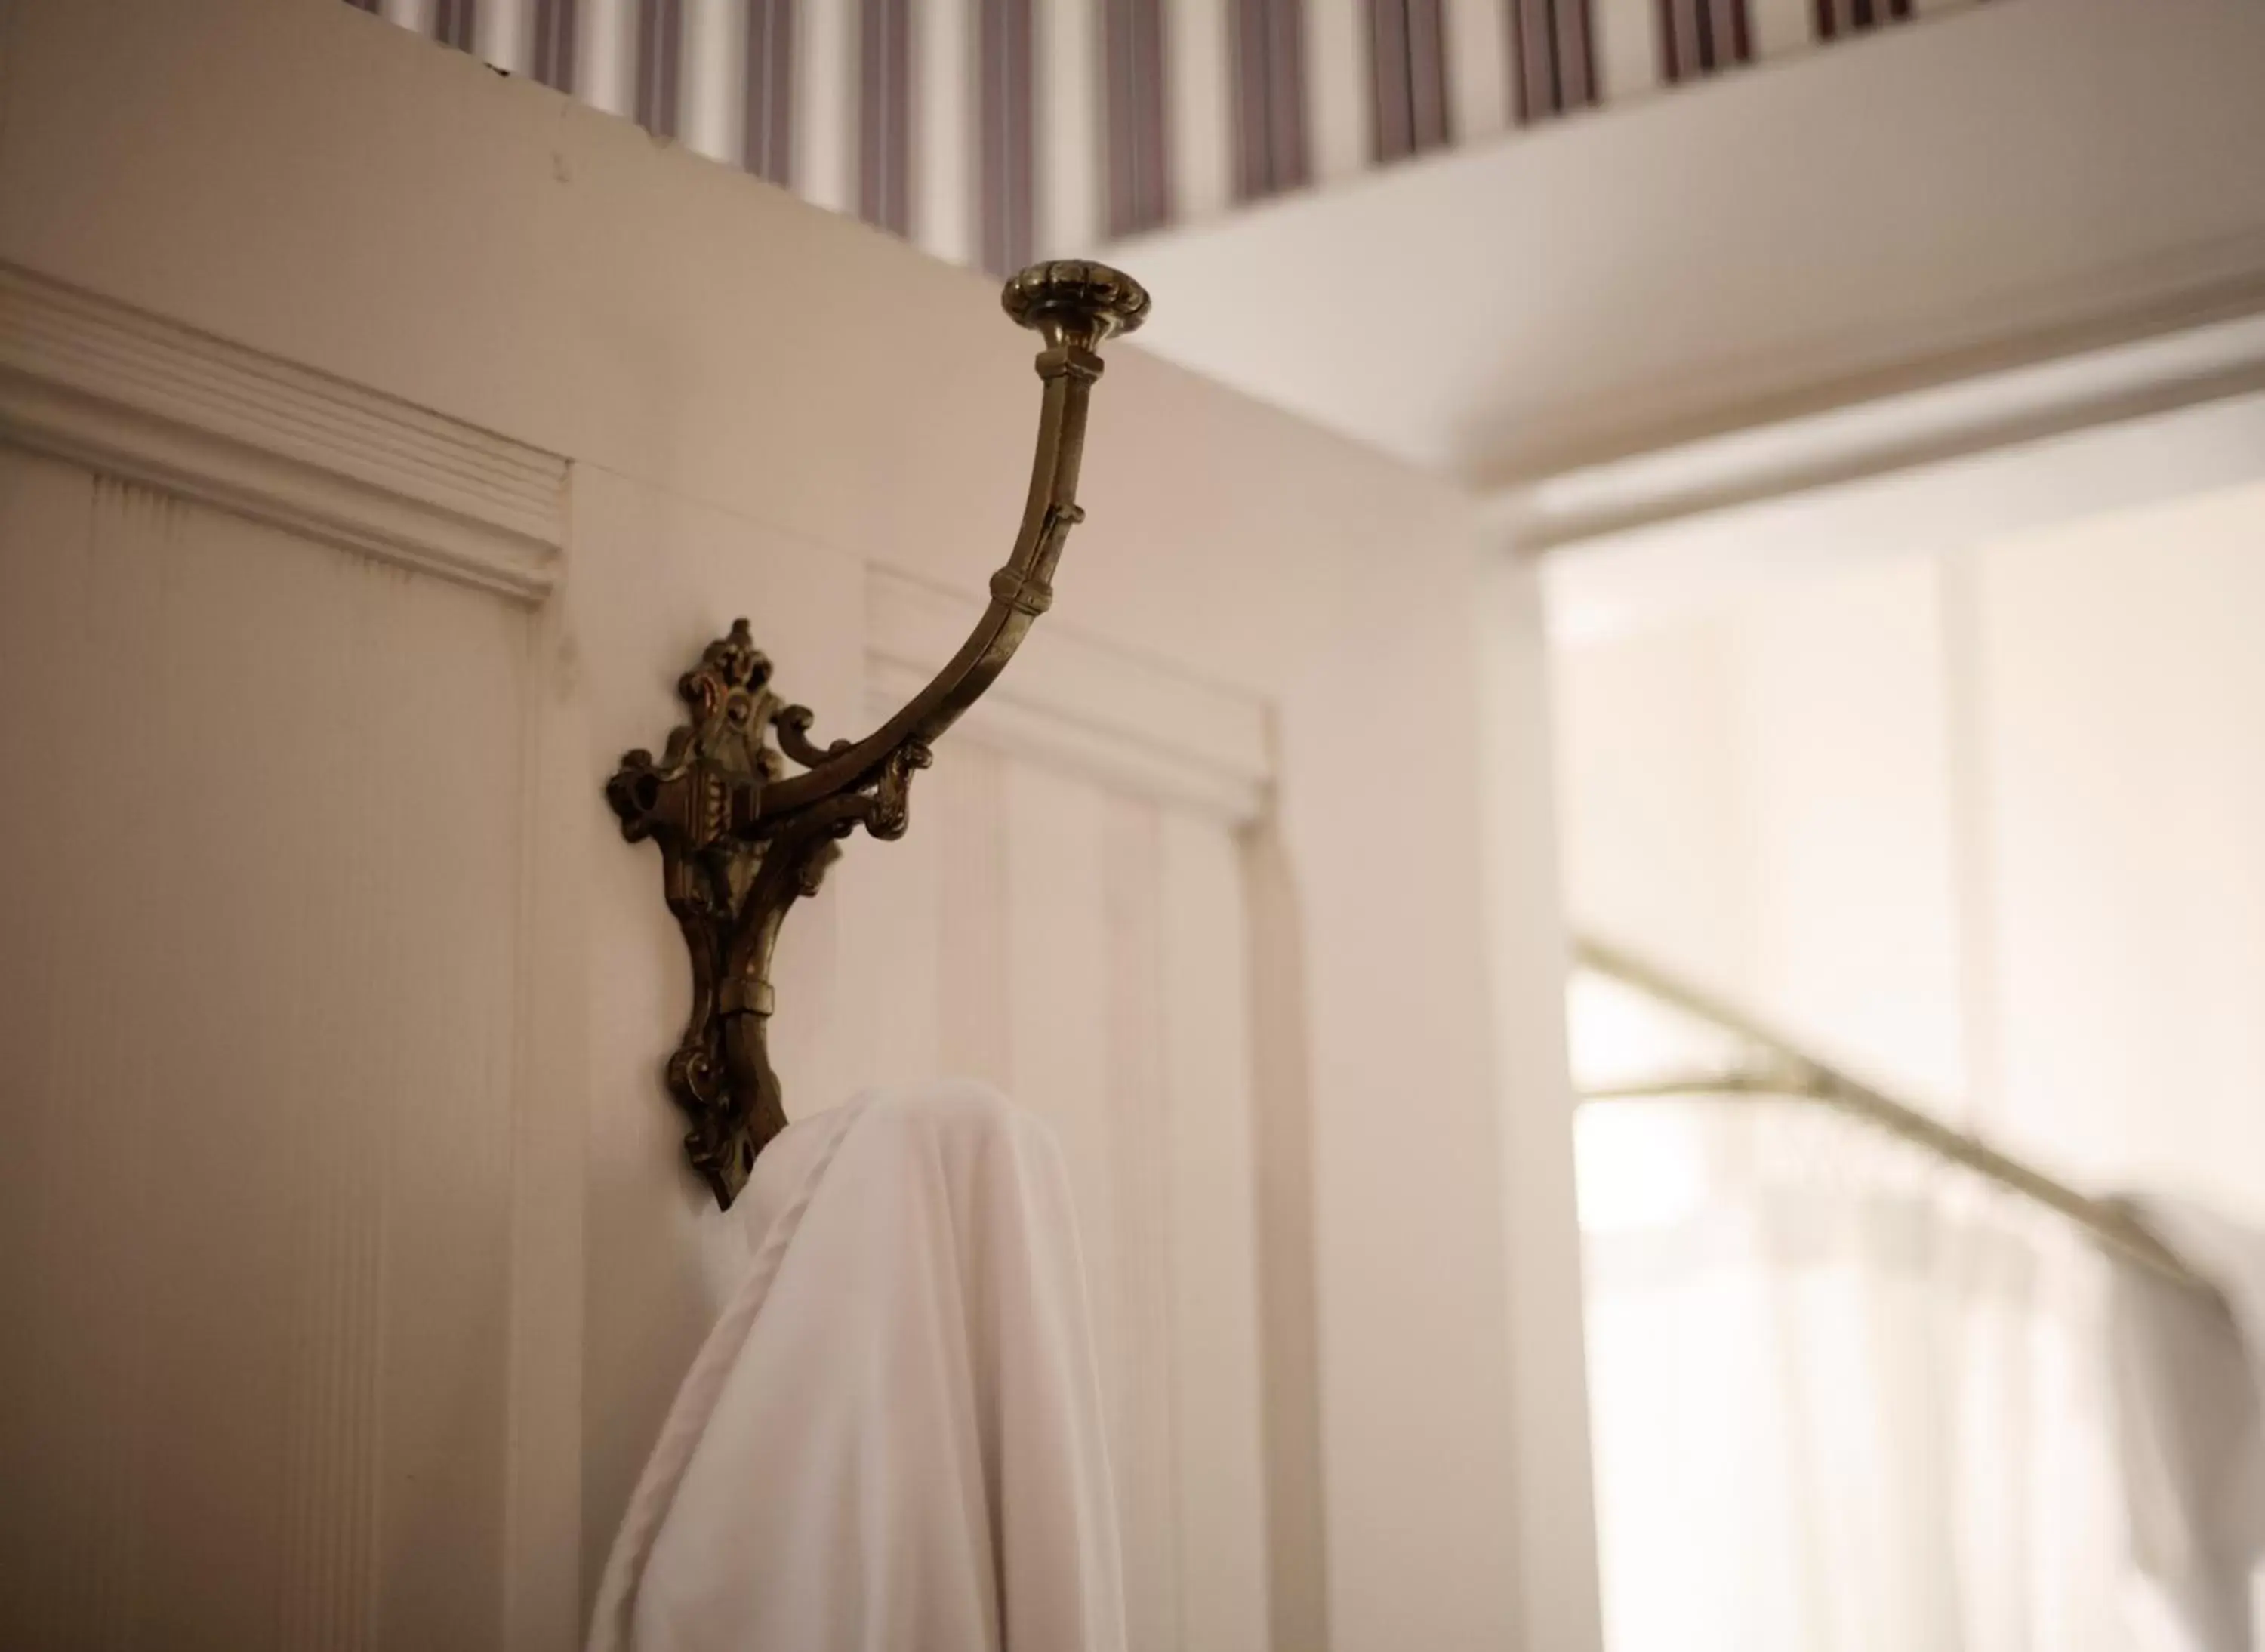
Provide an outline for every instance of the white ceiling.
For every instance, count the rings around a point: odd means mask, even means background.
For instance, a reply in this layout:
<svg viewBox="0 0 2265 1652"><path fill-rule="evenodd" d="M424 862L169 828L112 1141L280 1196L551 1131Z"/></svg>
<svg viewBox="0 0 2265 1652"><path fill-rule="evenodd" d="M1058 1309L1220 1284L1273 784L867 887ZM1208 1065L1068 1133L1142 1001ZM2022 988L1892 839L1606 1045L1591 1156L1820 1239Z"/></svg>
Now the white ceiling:
<svg viewBox="0 0 2265 1652"><path fill-rule="evenodd" d="M2265 477L2265 393L2218 399L2010 445L1944 462L1797 491L1596 536L1545 557L1540 567L1551 637L1560 643L1579 644L1730 606L1762 590L1862 560L1955 549L1989 540L2242 487L2255 489Z"/></svg>
<svg viewBox="0 0 2265 1652"><path fill-rule="evenodd" d="M1969 11L1504 140L1118 250L1158 297L1147 347L1354 437L1489 491L1540 475L2265 305L2265 7L2247 0L1994 0Z"/></svg>

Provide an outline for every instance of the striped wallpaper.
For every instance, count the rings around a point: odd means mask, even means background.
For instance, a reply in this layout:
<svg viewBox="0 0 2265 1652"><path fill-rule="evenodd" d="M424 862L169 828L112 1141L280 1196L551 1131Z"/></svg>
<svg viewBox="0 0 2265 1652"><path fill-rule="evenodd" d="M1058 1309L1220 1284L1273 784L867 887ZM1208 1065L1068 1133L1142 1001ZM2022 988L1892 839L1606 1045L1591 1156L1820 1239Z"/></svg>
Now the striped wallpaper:
<svg viewBox="0 0 2265 1652"><path fill-rule="evenodd" d="M1659 0L1662 62L1665 78L1672 84L1707 76L1752 61L1753 52L1748 0Z"/></svg>
<svg viewBox="0 0 2265 1652"><path fill-rule="evenodd" d="M1005 273L1038 257L1071 252L1572 113L1654 95L1751 63L1836 43L1980 0L344 0L516 74L527 75L804 195L910 238L940 256Z"/></svg>

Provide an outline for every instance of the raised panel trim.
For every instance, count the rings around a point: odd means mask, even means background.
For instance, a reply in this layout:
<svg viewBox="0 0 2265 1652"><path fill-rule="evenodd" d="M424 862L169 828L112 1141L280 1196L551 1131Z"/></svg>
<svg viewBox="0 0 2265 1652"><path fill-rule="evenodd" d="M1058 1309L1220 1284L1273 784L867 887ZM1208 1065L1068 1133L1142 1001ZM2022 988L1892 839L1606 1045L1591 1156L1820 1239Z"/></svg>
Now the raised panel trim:
<svg viewBox="0 0 2265 1652"><path fill-rule="evenodd" d="M555 586L564 536L566 459L10 265L0 264L0 440L195 499L331 544L533 604Z"/></svg>
<svg viewBox="0 0 2265 1652"><path fill-rule="evenodd" d="M1999 452L2058 437L2257 393L2265 388L2265 292L2252 312L1838 407L1580 467L1498 491L1484 500L1490 514L1528 552L1604 545L1657 527L1721 511Z"/></svg>
<svg viewBox="0 0 2265 1652"><path fill-rule="evenodd" d="M1010 755L1085 775L1116 790L1212 814L1239 826L1260 817L1272 774L1270 717L1263 699L1196 679L1064 629L1056 615L1038 624L1008 670L963 718L958 729ZM868 709L877 717L894 712L952 656L981 608L978 599L937 589L893 571L875 568L868 577L867 652Z"/></svg>

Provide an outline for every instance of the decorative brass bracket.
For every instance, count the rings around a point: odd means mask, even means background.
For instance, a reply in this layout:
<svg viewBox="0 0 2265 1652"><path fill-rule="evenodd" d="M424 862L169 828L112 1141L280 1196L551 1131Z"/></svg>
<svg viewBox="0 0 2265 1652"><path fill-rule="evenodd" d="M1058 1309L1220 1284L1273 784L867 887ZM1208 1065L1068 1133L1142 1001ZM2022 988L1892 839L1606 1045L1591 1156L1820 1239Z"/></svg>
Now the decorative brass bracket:
<svg viewBox="0 0 2265 1652"><path fill-rule="evenodd" d="M643 749L628 753L605 790L628 841L655 840L662 851L665 895L690 951L693 997L687 1029L666 1070L669 1089L688 1119L686 1153L724 1208L732 1205L764 1146L786 1125L780 1083L767 1054L767 1024L774 1005L769 968L780 926L795 899L815 893L842 840L862 825L875 838L892 841L906 832L910 775L930 765L932 742L991 685L1051 599L1051 580L1068 532L1083 516L1074 501L1090 389L1103 371L1098 346L1146 318L1149 297L1132 279L1097 263L1063 261L1037 265L1009 280L1001 295L1007 314L1044 338L1035 365L1044 392L1030 490L1012 554L990 581L990 601L965 642L930 683L869 737L820 747L810 739L813 713L772 694L770 662L754 647L748 621L740 618L678 682L691 720L673 731L659 761Z"/></svg>

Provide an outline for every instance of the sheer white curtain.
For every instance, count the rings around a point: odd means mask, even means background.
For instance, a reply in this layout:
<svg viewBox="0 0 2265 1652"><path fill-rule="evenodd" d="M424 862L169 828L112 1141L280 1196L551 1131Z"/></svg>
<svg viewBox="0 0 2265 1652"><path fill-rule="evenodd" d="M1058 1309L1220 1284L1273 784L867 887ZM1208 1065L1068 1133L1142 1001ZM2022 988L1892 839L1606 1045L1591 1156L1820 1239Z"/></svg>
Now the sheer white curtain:
<svg viewBox="0 0 2265 1652"><path fill-rule="evenodd" d="M2106 1267L2067 1226L1813 1104L1726 1099L1591 1104L1579 1139L1599 1517L1608 1652L2121 1652L2147 1645L2131 1616L2099 1317L2105 1308ZM1591 1088L1608 1063L1689 1070L1722 1054L1701 1030L1639 1021L1628 1008L1576 994L1576 1058Z"/></svg>

